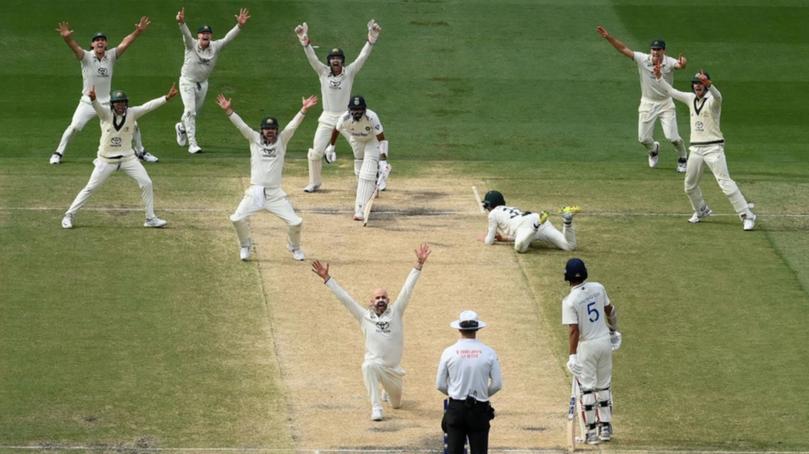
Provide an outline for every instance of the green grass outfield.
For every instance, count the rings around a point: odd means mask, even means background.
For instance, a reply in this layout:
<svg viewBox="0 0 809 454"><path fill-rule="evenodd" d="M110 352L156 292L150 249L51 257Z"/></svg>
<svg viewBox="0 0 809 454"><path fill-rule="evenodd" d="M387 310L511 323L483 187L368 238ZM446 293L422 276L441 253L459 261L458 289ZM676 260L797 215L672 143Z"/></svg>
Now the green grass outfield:
<svg viewBox="0 0 809 454"><path fill-rule="evenodd" d="M143 230L138 191L128 178L113 176L80 213L73 232L58 227L63 212L88 178L99 134L93 121L73 140L61 167L46 164L77 103L81 84L79 64L54 30L59 20L69 20L81 45L100 29L116 44L143 14L154 22L116 66L114 86L126 89L134 105L163 94L179 74L183 45L173 17L180 5L157 0L132 2L6 0L0 10L0 269L0 446L47 445L69 446L293 448L286 403L267 320L274 303L265 301L257 267L237 264L232 228L224 218L237 204L248 165L245 145L213 100L223 90L249 124L270 113L287 122L303 95L320 94L316 80L291 29L305 19L321 54L339 43L353 60L363 43L365 22L373 16L384 26L383 36L354 85L383 120L398 178L416 175L433 161L450 162L458 175L472 176L503 192L510 204L536 210L576 202L586 209L578 221L581 256L618 306L626 344L615 357L616 435L613 449L809 450L806 330L809 325L809 134L806 123L809 93L809 52L803 27L809 22L809 5L802 1L466 1L270 2L186 1L188 24L210 23L219 36L232 26L238 7L250 7L253 18L220 58L199 123L200 141L210 152L192 158L174 144L173 125L183 108L179 98L141 120L146 145L162 162L146 167L155 183L156 211L172 223L167 231ZM690 211L668 144L663 145L660 169L649 170L635 136L639 89L635 64L612 49L593 29L600 23L635 50L644 50L652 38L665 37L671 55L686 52L690 69L676 75L676 87L686 90L691 73L704 66L724 95L723 128L730 171L761 216L758 230L745 233L709 174L701 185L718 216L696 227L685 222ZM565 291L561 270L568 254L544 251L519 257L548 321L537 328L556 336L560 366L566 353L558 306ZM312 114L291 142L287 173L304 175L306 150L317 122ZM681 135L687 138L686 108L678 104Z"/></svg>

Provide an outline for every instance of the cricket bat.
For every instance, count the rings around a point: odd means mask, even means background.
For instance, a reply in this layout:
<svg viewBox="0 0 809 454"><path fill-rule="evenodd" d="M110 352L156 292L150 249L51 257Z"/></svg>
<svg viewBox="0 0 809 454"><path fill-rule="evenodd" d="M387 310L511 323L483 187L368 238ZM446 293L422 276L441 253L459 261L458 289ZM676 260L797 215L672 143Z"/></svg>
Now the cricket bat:
<svg viewBox="0 0 809 454"><path fill-rule="evenodd" d="M576 436L575 429L577 413L577 395L576 378L574 375L571 380L571 392L567 420L567 430L568 450L569 453L573 453L576 448Z"/></svg>
<svg viewBox="0 0 809 454"><path fill-rule="evenodd" d="M374 201L378 195L379 191L379 186L377 185L369 200L367 201L363 211L363 228L367 225L372 208Z"/></svg>

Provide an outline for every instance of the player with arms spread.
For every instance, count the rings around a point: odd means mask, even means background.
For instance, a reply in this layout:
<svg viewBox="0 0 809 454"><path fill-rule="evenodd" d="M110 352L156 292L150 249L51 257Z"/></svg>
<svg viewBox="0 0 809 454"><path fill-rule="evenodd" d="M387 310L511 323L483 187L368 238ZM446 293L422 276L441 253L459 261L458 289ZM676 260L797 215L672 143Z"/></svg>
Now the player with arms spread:
<svg viewBox="0 0 809 454"><path fill-rule="evenodd" d="M252 130L233 110L231 100L219 94L217 102L250 145L251 161L251 183L238 207L230 218L236 230L240 245L240 260L247 261L251 254L251 241L246 218L262 210L267 210L286 222L288 226L288 249L292 254L294 259L300 261L304 260L304 254L300 248L300 237L303 221L295 212L281 186L282 175L287 145L297 128L301 124L308 109L315 105L318 100L314 95L302 100L302 108L280 133L278 122L274 117L265 117L260 123L260 132Z"/></svg>
<svg viewBox="0 0 809 454"><path fill-rule="evenodd" d="M243 7L235 18L237 23L221 40L212 40L213 31L209 25L204 25L198 28L196 41L185 23L185 12L183 7L177 14L176 18L182 34L184 46L184 62L181 69L179 87L184 109L180 122L175 124L176 139L179 146L188 146L188 153L195 154L201 152L202 148L198 145L196 132L196 118L200 111L205 100L208 88L208 79L215 66L221 52L239 33L250 18L249 11Z"/></svg>
<svg viewBox="0 0 809 454"><path fill-rule="evenodd" d="M305 22L295 27L295 32L312 68L318 75L321 88L321 97L323 101L323 111L318 120L318 126L313 141L313 147L308 150L309 182L303 191L308 193L316 192L321 186L322 160L326 152L326 147L339 118L343 114L351 96L354 79L367 60L381 32L381 26L373 18L367 23L368 33L367 41L355 61L345 66L345 52L339 48L332 49L327 56L325 64L319 61L311 44L308 34L308 26ZM327 162L333 162L336 156L333 152L331 156L326 155ZM349 135L345 137L350 140Z"/></svg>
<svg viewBox="0 0 809 454"><path fill-rule="evenodd" d="M617 311L611 303L603 285L596 282L585 282L588 276L584 262L577 258L571 258L566 264L564 277L570 286L570 293L562 300L562 323L568 326L569 338L569 358L567 367L578 379L582 395L581 400L584 411L584 421L587 428L585 442L589 444L597 444L601 441L610 441L613 432L611 421L611 393L612 351L619 349L621 342L621 336L617 329Z"/></svg>
<svg viewBox="0 0 809 454"><path fill-rule="evenodd" d="M670 96L656 87L654 83L653 68L656 64L660 64L664 79L673 84L673 71L686 68L687 62L686 58L681 54L677 60L666 55L666 44L664 40L658 39L651 42L649 54L633 51L612 35L602 26L598 26L596 31L605 39L620 53L631 59L637 64L639 74L642 95L639 107L638 132L638 140L646 149L648 153L648 165L653 168L658 165L660 143L655 141L653 135L656 120L659 118L665 136L673 145L678 155L676 171L683 174L686 170L687 153L683 141L678 132L675 106Z"/></svg>
<svg viewBox="0 0 809 454"><path fill-rule="evenodd" d="M73 136L85 126L96 114L90 100L86 95L93 87L101 104L108 108L109 103L114 65L138 36L144 32L150 24L149 18L143 15L135 26L135 30L124 38L119 45L111 49L107 48L107 36L103 33L95 33L92 37L90 51L82 49L73 37L73 33L68 22L60 22L56 30L81 63L83 87L82 96L70 123L62 135L59 145L50 158L50 164L55 165L60 164L69 143ZM135 152L139 158L148 162L158 162L157 158L144 149L139 128L136 123L133 138L133 144Z"/></svg>

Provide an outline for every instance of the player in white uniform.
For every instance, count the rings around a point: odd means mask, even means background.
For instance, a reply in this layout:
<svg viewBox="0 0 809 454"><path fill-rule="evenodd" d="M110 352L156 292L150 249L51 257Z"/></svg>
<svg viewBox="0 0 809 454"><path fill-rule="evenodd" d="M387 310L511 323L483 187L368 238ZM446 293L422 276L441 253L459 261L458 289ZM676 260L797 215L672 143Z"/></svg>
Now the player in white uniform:
<svg viewBox="0 0 809 454"><path fill-rule="evenodd" d="M153 185L145 169L136 157L132 144L137 119L163 105L177 94L176 88L173 84L167 94L139 106L129 107L127 94L120 90L113 91L110 97L111 107L104 106L97 98L96 92L92 87L87 95L100 120L101 134L97 156L93 162L95 167L87 184L78 194L62 219L62 228L72 229L75 215L96 189L100 187L112 173L121 170L135 180L141 189L141 196L144 203L146 215L145 227L163 227L168 223L155 215L153 205Z"/></svg>
<svg viewBox="0 0 809 454"><path fill-rule="evenodd" d="M316 104L318 99L314 96L302 100L302 108L280 133L277 119L265 116L260 125L260 132L251 129L232 109L231 100L219 94L216 102L226 113L231 121L248 141L250 145L251 161L251 183L237 209L230 217L236 231L240 245L240 258L244 261L248 260L251 254L251 242L247 221L248 217L262 210L269 211L286 222L288 226L288 248L295 260L304 261L304 254L300 247L300 237L303 221L295 212L285 193L281 187L282 175L287 146L295 131L302 122L308 109Z"/></svg>
<svg viewBox="0 0 809 454"><path fill-rule="evenodd" d="M489 212L488 217L488 228L486 236L481 238L484 244L491 245L497 240L502 241L514 241L514 248L519 254L527 251L533 242L537 241L550 244L562 250L569 251L576 250L576 234L572 223L574 215L581 210L576 206L568 206L561 209L563 221L563 231L559 232L548 220L548 212L542 210L540 213L524 212L514 207L507 206L503 195L498 191L490 191L485 194L482 204L484 209Z"/></svg>
<svg viewBox="0 0 809 454"><path fill-rule="evenodd" d="M687 105L690 111L691 134L690 139L690 152L684 184L684 188L694 211L688 222L696 224L706 217L711 215L712 211L705 202L699 184L706 166L711 170L722 192L726 195L742 222L744 231L754 230L757 216L751 211L750 206L735 182L730 177L724 151L724 139L720 127L722 96L718 89L713 85L708 75L702 71L695 75L691 82L693 94L676 90L662 78L656 80L661 89L677 100ZM656 70L658 76L662 71Z"/></svg>
<svg viewBox="0 0 809 454"><path fill-rule="evenodd" d="M380 162L387 161L388 151L388 142L385 138L383 127L376 113L368 109L363 96L353 96L348 106L349 110L340 116L333 130L326 149L326 156L335 155L335 144L339 133L349 137L349 142L354 153L354 171L358 179L353 220L362 222L364 208L373 195L376 187L386 180L390 170L386 166L387 172L380 166Z"/></svg>
<svg viewBox="0 0 809 454"><path fill-rule="evenodd" d="M198 28L196 41L192 35L185 21L185 12L183 7L177 14L176 18L183 38L184 48L184 62L181 69L179 88L184 107L183 113L179 122L175 124L176 139L179 146L183 147L187 145L189 153L194 154L203 151L197 141L196 118L202 108L208 89L208 79L215 66L221 52L239 33L250 17L249 10L242 8L235 18L237 23L221 40L212 40L212 28L208 25L204 25Z"/></svg>
<svg viewBox="0 0 809 454"><path fill-rule="evenodd" d="M569 359L566 367L577 377L582 394L581 399L584 410L584 420L587 427L586 442L592 444L610 440L613 432L611 421L611 394L612 352L620 347L620 335L617 331L617 311L611 303L603 285L596 282L585 282L588 276L584 262L577 258L571 258L566 264L564 278L571 285L570 293L562 300L562 323L568 326L569 336Z"/></svg>
<svg viewBox="0 0 809 454"><path fill-rule="evenodd" d="M387 290L380 288L374 290L368 306L363 306L355 301L329 274L329 263L323 264L317 260L313 261L312 270L323 279L325 284L357 320L365 339L365 356L362 368L364 382L369 395L372 407L371 420L381 421L383 416L381 384L388 397L393 408L400 408L402 398L402 379L405 372L400 366L404 344L404 334L403 315L412 295L413 290L421 271L431 252L429 246L423 242L415 251L417 262L407 278L394 304L389 305L389 298Z"/></svg>
<svg viewBox="0 0 809 454"><path fill-rule="evenodd" d="M308 37L308 26L305 22L297 26L294 30L309 62L313 69L318 75L321 88L321 96L323 103L323 111L318 120L318 126L313 141L313 147L308 150L309 178L309 184L304 188L304 192L316 192L321 186L322 160L326 151L326 146L339 118L343 113L351 95L354 79L366 61L381 32L381 28L375 20L371 19L368 23L368 38L356 60L345 66L345 55L342 49L336 48L331 50L326 58L327 64L320 62L317 57ZM333 152L331 156L326 155L327 162L331 163L337 158Z"/></svg>
<svg viewBox="0 0 809 454"><path fill-rule="evenodd" d="M653 137L655 122L659 118L665 136L673 145L678 155L677 172L683 174L686 170L687 154L684 143L678 132L675 106L670 96L660 90L654 83L653 67L659 63L664 78L671 84L673 83L673 71L686 68L687 59L681 54L677 60L666 55L666 43L662 40L654 40L651 44L650 54L632 51L625 44L609 34L603 26L597 26L597 32L604 38L620 53L631 59L637 64L639 75L642 95L639 107L638 134L638 140L647 149L649 166L653 168L658 164L660 144Z"/></svg>
<svg viewBox="0 0 809 454"><path fill-rule="evenodd" d="M60 22L57 30L76 57L81 62L83 86L80 101L74 113L70 124L63 133L59 145L50 158L49 162L53 165L60 164L69 143L73 136L83 128L96 114L86 94L94 87L100 101L105 107L109 107L109 99L114 65L135 40L150 24L149 17L143 16L135 26L135 30L124 38L119 45L112 49L107 49L107 36L103 33L95 33L91 39L91 51L85 50L73 39L73 32L67 22ZM134 149L139 158L148 162L157 162L159 159L144 149L139 128L136 123L133 138Z"/></svg>

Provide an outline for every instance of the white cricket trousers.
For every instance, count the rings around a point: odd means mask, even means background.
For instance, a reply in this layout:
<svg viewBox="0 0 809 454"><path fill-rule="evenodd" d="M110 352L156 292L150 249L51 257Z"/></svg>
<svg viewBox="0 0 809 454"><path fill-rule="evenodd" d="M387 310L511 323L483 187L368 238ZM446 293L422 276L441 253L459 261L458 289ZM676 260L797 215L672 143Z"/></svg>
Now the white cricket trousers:
<svg viewBox="0 0 809 454"><path fill-rule="evenodd" d="M330 141L332 132L337 124L339 117L342 113L338 112L330 112L324 111L320 116L318 120L318 125L313 140L313 146L309 150L307 155L309 163L309 185L313 186L317 186L321 185L322 160L326 149ZM350 142L350 135L345 132L340 133Z"/></svg>
<svg viewBox="0 0 809 454"><path fill-rule="evenodd" d="M713 144L709 145L693 145L689 147L690 155L687 162L684 188L694 211L698 211L706 205L702 192L699 185L706 166L711 170L720 188L729 200L737 214L751 215L748 203L735 182L730 178L724 151L724 144Z"/></svg>
<svg viewBox="0 0 809 454"><path fill-rule="evenodd" d="M65 214L74 215L85 204L94 191L102 185L112 173L121 170L136 181L141 189L141 195L145 208L146 218L149 219L155 217L153 205L153 187L152 182L146 170L136 157L133 155L113 164L101 158L96 158L93 162L95 167L86 186L80 191Z"/></svg>
<svg viewBox="0 0 809 454"><path fill-rule="evenodd" d="M200 111L205 100L208 88L208 81L198 82L194 82L181 77L179 89L184 108L181 120L187 136L189 146L193 145L197 145L196 132L196 118Z"/></svg>
<svg viewBox="0 0 809 454"><path fill-rule="evenodd" d="M386 366L375 362L365 361L362 366L363 377L366 388L368 392L372 407L382 407L381 392L383 388L386 391L390 399L391 406L394 408L400 408L402 399L403 379L405 372L400 366L392 367Z"/></svg>
<svg viewBox="0 0 809 454"><path fill-rule="evenodd" d="M286 222L288 226L288 245L294 249L300 248L300 235L303 221L295 212L286 194L280 187L270 188L252 184L246 191L242 200L235 211L229 218L236 229L241 247L247 247L251 244L247 227L246 219L256 213L264 210L268 211Z"/></svg>
<svg viewBox="0 0 809 454"><path fill-rule="evenodd" d="M597 339L582 341L578 344L577 353L577 361L582 367L582 373L578 376L581 387L584 390L604 389L610 387L611 382L612 362L612 350L609 336L605 336Z"/></svg>
<svg viewBox="0 0 809 454"><path fill-rule="evenodd" d="M534 241L548 244L565 251L573 251L576 247L576 240L575 229L572 224L563 223L563 231L560 232L548 221L539 225L539 213L533 213L523 216L525 218L518 228L515 235L514 248L518 253L525 253Z"/></svg>
<svg viewBox="0 0 809 454"><path fill-rule="evenodd" d="M654 140L653 135L656 122L659 118L664 135L669 142L683 142L678 132L676 116L676 110L673 101L670 97L667 101L659 102L642 99L638 109L638 141L643 144L649 149L653 146Z"/></svg>
<svg viewBox="0 0 809 454"><path fill-rule="evenodd" d="M86 124L97 115L88 98L82 97L73 115L71 122L65 130L54 153L64 156L68 145L74 135L83 129ZM143 151L142 139L139 127L136 121L133 140L133 147L135 151L139 153ZM110 107L109 101L101 103L106 108Z"/></svg>
<svg viewBox="0 0 809 454"><path fill-rule="evenodd" d="M362 156L362 160L359 166L356 198L355 199L355 217L362 217L365 206L373 195L376 185L379 157L379 142L375 138L367 142L361 142L357 141L352 138L350 142L355 153L355 156Z"/></svg>

